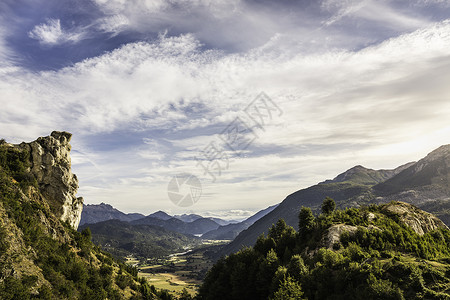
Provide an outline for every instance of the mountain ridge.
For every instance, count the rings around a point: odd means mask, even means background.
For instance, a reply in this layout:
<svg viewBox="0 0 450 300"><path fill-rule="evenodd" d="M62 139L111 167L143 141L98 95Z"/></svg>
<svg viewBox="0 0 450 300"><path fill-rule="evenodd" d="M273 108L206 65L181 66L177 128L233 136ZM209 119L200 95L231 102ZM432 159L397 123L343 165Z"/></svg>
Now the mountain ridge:
<svg viewBox="0 0 450 300"><path fill-rule="evenodd" d="M86 204L81 214L80 226L86 224L91 224L108 220L115 219L129 222L141 218L146 217L142 214L136 213L130 213L126 214L122 212L110 205L103 202L97 205L95 204Z"/></svg>
<svg viewBox="0 0 450 300"><path fill-rule="evenodd" d="M269 207L265 209L258 211L257 213L241 222L237 223L234 223L222 226L214 230L209 231L202 235L202 238L208 239L223 240L231 240L235 238L239 233L246 229L253 224L258 220L270 212L278 206L278 204Z"/></svg>
<svg viewBox="0 0 450 300"><path fill-rule="evenodd" d="M420 207L437 200L448 205L444 207L447 212L437 210L429 212L439 215L443 220L450 221L450 192L448 188L450 180L450 145L444 145L429 153L425 158L413 163L408 163L392 170L372 170L359 166L354 167L339 175L333 180L328 180L304 189L295 192L287 196L276 209L257 221L247 229L243 231L229 244L223 247L218 255L227 255L237 251L243 247L253 245L260 234L267 233L269 228L281 218L285 219L286 223L292 227L297 227L297 214L302 206L310 207L318 212L323 199L328 196L335 199L337 206L341 208L350 207L357 207L364 205L386 203L392 201L401 201L413 204ZM372 184L367 184L367 175L373 171L378 172L374 179L370 176ZM382 178L387 174L393 175L382 182L377 183L375 179L379 178L381 172ZM358 173L363 175L362 181L351 177ZM430 184L421 184L422 181ZM408 179L413 179L412 184Z"/></svg>

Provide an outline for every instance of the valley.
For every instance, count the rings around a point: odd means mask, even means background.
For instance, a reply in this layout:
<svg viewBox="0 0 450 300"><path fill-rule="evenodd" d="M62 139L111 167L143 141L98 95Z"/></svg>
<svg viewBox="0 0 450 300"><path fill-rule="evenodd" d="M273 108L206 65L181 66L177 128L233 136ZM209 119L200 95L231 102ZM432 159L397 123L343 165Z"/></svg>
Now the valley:
<svg viewBox="0 0 450 300"><path fill-rule="evenodd" d="M193 250L190 249L184 252L171 254L166 256L157 258L139 259L133 256L126 257L126 264L137 268L139 277L145 278L150 285L154 285L158 289L168 290L171 294L180 294L185 289L193 296L197 293L200 286L208 271L213 266L214 262L210 253L216 251L218 247L230 242L227 240L204 240L202 246Z"/></svg>
<svg viewBox="0 0 450 300"><path fill-rule="evenodd" d="M170 215L160 210L147 216L137 213L125 214L107 204L81 206L83 198L76 197L77 178L70 170L70 133L53 131L50 136L17 145L0 143L0 261L5 279L0 282L0 299L32 299L36 289L40 299L238 299L442 299L448 299L450 292L450 232L448 228L450 145L440 147L418 162L405 165L393 170L373 170L358 166L346 171L335 178L293 193L280 203L262 210L247 219L235 222L197 215ZM36 148L41 155L29 155Z"/></svg>

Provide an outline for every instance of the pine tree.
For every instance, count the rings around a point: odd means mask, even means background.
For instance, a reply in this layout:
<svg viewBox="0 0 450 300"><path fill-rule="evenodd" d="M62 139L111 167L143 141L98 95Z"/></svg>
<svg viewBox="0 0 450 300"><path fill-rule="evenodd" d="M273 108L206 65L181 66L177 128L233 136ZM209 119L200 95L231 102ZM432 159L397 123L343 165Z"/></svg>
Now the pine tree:
<svg viewBox="0 0 450 300"><path fill-rule="evenodd" d="M302 207L299 214L299 234L303 236L313 229L314 225L314 221L315 219L310 208L308 207Z"/></svg>
<svg viewBox="0 0 450 300"><path fill-rule="evenodd" d="M326 215L328 215L332 213L335 210L336 206L335 202L332 198L328 197L326 197L323 202L322 207L322 213Z"/></svg>

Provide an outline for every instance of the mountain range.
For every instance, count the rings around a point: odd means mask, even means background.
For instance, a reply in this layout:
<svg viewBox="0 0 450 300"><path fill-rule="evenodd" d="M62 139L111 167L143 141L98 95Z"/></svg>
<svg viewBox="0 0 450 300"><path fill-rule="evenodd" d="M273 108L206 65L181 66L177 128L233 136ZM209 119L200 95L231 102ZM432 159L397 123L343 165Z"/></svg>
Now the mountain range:
<svg viewBox="0 0 450 300"><path fill-rule="evenodd" d="M297 228L299 210L303 206L310 207L317 212L324 198L331 197L336 201L336 205L341 208L350 207L356 207L373 204L387 203L394 200L409 203L424 209L436 215L448 225L450 224L450 145L445 145L433 151L424 158L417 162L411 162L392 170L374 170L359 166L354 167L339 175L332 180L327 180L311 187L300 190L289 195L272 211L258 220L247 229L242 231L231 243L225 246L218 254L219 256L229 254L237 251L243 247L253 245L258 237L263 233L267 234L270 227L282 218L289 225Z"/></svg>
<svg viewBox="0 0 450 300"><path fill-rule="evenodd" d="M147 216L137 213L132 213L126 214L108 204L102 203L97 205L85 205L81 215L80 227L84 228L88 225L93 228L92 224L100 223L111 220L117 220L127 222L131 225L145 225L158 226L170 231L188 235L194 235L209 239L232 239L243 230L247 228L257 220L272 210L275 206L260 211L254 215L240 222L234 220L230 221L218 218L208 217L203 217L197 214L185 214L172 216L163 211L157 211ZM94 230L93 234L96 234Z"/></svg>

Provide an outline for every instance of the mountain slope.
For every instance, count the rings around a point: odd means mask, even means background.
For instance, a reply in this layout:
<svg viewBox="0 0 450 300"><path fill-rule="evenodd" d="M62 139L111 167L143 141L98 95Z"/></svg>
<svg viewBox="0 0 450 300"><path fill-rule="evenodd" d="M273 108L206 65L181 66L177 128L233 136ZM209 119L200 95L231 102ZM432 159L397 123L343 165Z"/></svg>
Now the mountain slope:
<svg viewBox="0 0 450 300"><path fill-rule="evenodd" d="M214 230L208 232L202 235L202 238L206 239L223 240L231 240L235 238L239 233L246 229L258 220L269 213L278 206L274 205L258 212L252 216L241 222L222 226Z"/></svg>
<svg viewBox="0 0 450 300"><path fill-rule="evenodd" d="M394 194L409 190L417 190L426 193L427 189L432 189L447 195L450 189L450 145L445 145L435 150L419 161L401 172L398 175L375 186L374 189L378 194L382 196Z"/></svg>
<svg viewBox="0 0 450 300"><path fill-rule="evenodd" d="M162 227L168 230L184 234L196 235L200 235L211 230L217 229L220 225L213 221L209 219L205 218L199 218L192 222L184 222L174 217L166 220L161 219L149 216L133 221L129 224L138 225L153 225Z"/></svg>
<svg viewBox="0 0 450 300"><path fill-rule="evenodd" d="M409 167L415 163L411 162L392 170L377 170L369 169L359 165L354 167L339 175L332 180L328 180L322 183L352 182L358 184L360 184L372 186L376 184L384 182L398 174Z"/></svg>
<svg viewBox="0 0 450 300"><path fill-rule="evenodd" d="M277 222L279 218L284 218L287 224L296 228L298 212L302 206L307 206L317 211L325 197L329 196L335 200L338 207L356 207L373 203L386 203L393 200L408 202L420 207L428 207L434 201L444 202L450 200L450 179L449 175L450 159L450 145L446 145L432 152L425 158L416 163L410 163L393 170L372 170L359 166L353 168L339 175L333 180L329 180L314 186L296 192L290 195L274 210L256 222L246 230L242 231L233 242L225 246L219 254L224 255L237 251L243 247L253 245L260 234L267 233L271 225ZM439 210L440 206L434 206L435 210L430 210L444 220L450 220L450 216L447 211Z"/></svg>
<svg viewBox="0 0 450 300"><path fill-rule="evenodd" d="M148 284L138 281L137 271L113 260L110 255L92 244L89 229L80 233L74 230L78 225L83 199L75 197L78 186L76 176L71 173L70 155L70 134L65 132L52 132L51 136L38 138L35 142L13 145L0 140L0 295L0 299L125 299L129 298L140 299L147 299L158 296L153 292Z"/></svg>
<svg viewBox="0 0 450 300"><path fill-rule="evenodd" d="M448 274L450 267L450 231L438 218L407 203L392 202L386 205L357 209L353 208L339 211L330 211L315 218L308 218L308 209L302 209L301 229L298 233L281 219L271 227L267 236L260 236L254 247L243 249L237 253L221 259L212 267L199 291L198 299L236 300L241 299L307 299L311 300L334 299L437 299L450 299L450 279Z"/></svg>
<svg viewBox="0 0 450 300"><path fill-rule="evenodd" d="M120 258L130 255L144 258L159 257L171 254L177 252L183 252L186 247L193 247L200 244L200 240L196 238L186 236L182 234L167 230L159 226L147 225L132 225L127 222L116 220L110 220L93 224L87 224L80 226L80 230L89 227L92 233L92 239L94 243L101 246L102 248Z"/></svg>
<svg viewBox="0 0 450 300"><path fill-rule="evenodd" d="M84 224L91 224L108 220L114 219L129 222L141 218L145 217L144 215L137 213L126 214L116 209L108 204L102 203L98 205L85 205L81 214L80 226Z"/></svg>
<svg viewBox="0 0 450 300"><path fill-rule="evenodd" d="M181 215L175 215L174 217L178 219L183 221L184 222L192 222L198 219L202 218L202 216L195 214L183 214Z"/></svg>
<svg viewBox="0 0 450 300"><path fill-rule="evenodd" d="M336 200L336 203L341 203L348 202L352 199L356 199L359 195L370 192L370 186L362 185L345 182L343 183L325 183L316 185L309 188L298 191L288 196L271 212L257 221L247 229L243 231L229 244L223 247L218 255L226 255L237 251L246 246L250 246L254 244L259 235L268 233L268 229L280 219L284 219L287 224L295 228L297 227L297 219L299 210L303 206L308 206L317 209L325 197L329 196Z"/></svg>

